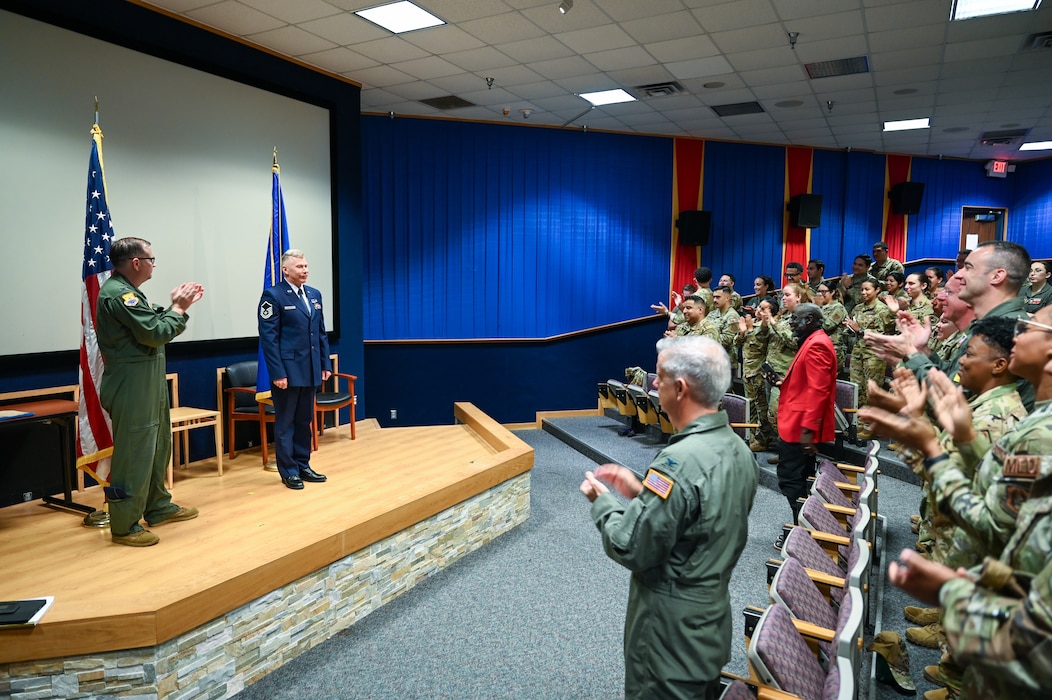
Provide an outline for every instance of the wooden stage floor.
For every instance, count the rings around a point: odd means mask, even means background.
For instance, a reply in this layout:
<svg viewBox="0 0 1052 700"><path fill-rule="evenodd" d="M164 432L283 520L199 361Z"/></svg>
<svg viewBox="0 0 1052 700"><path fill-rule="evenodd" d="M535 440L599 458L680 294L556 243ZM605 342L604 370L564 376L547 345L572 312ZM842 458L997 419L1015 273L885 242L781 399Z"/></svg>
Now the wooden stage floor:
<svg viewBox="0 0 1052 700"><path fill-rule="evenodd" d="M80 515L47 507L38 501L0 509L0 601L54 595L55 603L36 628L0 631L0 663L24 661L155 646L533 468L533 450L471 404L455 404L456 425L381 429L368 422L359 423L356 440L351 442L347 426L327 430L311 464L329 480L295 492L283 486L276 472L263 471L258 450L247 451L224 463L224 476L217 476L214 458L175 471L174 502L200 508L200 518L154 528L162 540L155 547L135 548L111 544L109 530L82 528ZM101 488L73 494L76 502L101 508Z"/></svg>

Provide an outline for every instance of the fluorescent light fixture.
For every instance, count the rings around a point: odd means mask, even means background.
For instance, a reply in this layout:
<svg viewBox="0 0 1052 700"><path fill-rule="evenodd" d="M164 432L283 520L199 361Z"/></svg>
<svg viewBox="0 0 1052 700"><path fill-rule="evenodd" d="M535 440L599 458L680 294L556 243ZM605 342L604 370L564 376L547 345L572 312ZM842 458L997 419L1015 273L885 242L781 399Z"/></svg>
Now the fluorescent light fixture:
<svg viewBox="0 0 1052 700"><path fill-rule="evenodd" d="M637 99L621 88L590 93L581 93L579 96L597 106L634 101Z"/></svg>
<svg viewBox="0 0 1052 700"><path fill-rule="evenodd" d="M1052 150L1052 141L1043 141L1039 142L1031 142L1022 144L1019 148L1019 150L1024 151Z"/></svg>
<svg viewBox="0 0 1052 700"><path fill-rule="evenodd" d="M359 16L396 34L437 26L444 25L444 21L409 1L404 0L354 12Z"/></svg>
<svg viewBox="0 0 1052 700"><path fill-rule="evenodd" d="M961 20L979 17L1035 10L1040 4L1041 0L954 0L951 10L950 20Z"/></svg>
<svg viewBox="0 0 1052 700"><path fill-rule="evenodd" d="M565 14L569 12L574 6L573 0L562 0L558 8L560 13Z"/></svg>
<svg viewBox="0 0 1052 700"><path fill-rule="evenodd" d="M929 118L916 119L893 121L885 121L883 131L886 132L929 128Z"/></svg>

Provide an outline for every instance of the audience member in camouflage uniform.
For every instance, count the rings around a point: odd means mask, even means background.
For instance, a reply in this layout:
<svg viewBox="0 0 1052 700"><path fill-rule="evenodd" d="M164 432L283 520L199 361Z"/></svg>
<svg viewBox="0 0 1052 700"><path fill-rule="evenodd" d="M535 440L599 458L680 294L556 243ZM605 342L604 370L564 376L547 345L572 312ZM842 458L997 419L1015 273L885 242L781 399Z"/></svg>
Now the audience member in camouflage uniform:
<svg viewBox="0 0 1052 700"><path fill-rule="evenodd" d="M792 312L799 303L812 301L810 290L803 283L790 282L782 289L781 310L776 317L765 315L760 317L762 327L766 329L768 345L767 362L779 376L784 377L798 348L798 344L791 322ZM772 431L772 437L778 435L777 420L777 411L780 389L776 386L768 385L768 414ZM777 462L777 457L770 457L768 461L772 463Z"/></svg>
<svg viewBox="0 0 1052 700"><path fill-rule="evenodd" d="M717 333L715 340L721 344L727 352L732 367L732 377L736 374L738 363L735 342L739 324L740 316L731 306L732 290L728 287L718 287L714 292L714 303L716 308L707 317L711 322Z"/></svg>
<svg viewBox="0 0 1052 700"><path fill-rule="evenodd" d="M904 288L906 278L904 274L899 272L892 272L884 279L877 278L884 288L878 292L878 298L890 308L889 299L893 299L897 301L899 305L903 307L908 306L910 299Z"/></svg>
<svg viewBox="0 0 1052 700"><path fill-rule="evenodd" d="M711 292L712 273L711 269L704 267L700 267L695 270L694 276L697 288L695 295L700 297L705 301L706 314L714 308L712 290Z"/></svg>
<svg viewBox="0 0 1052 700"><path fill-rule="evenodd" d="M838 289L830 287L829 283L824 281L817 285L815 293L815 303L821 307L823 315L823 329L830 337L836 351L838 366L838 375L846 372L849 351L847 345L843 322L847 317L848 313L846 308L841 301L841 296Z"/></svg>
<svg viewBox="0 0 1052 700"><path fill-rule="evenodd" d="M851 275L845 274L841 276L839 285L843 298L843 302L849 314L861 300L861 283L867 279L876 280L868 273L873 259L869 255L864 254L854 257Z"/></svg>
<svg viewBox="0 0 1052 700"><path fill-rule="evenodd" d="M887 364L868 347L866 332L887 333L893 328L894 317L888 307L877 299L878 288L876 280L866 280L861 283L861 303L854 308L849 319L845 320L845 326L856 334L857 338L850 361L850 380L858 385L860 407L868 404L868 381L872 380L879 386L883 386ZM860 428L857 435L861 439L868 440L871 436L868 430Z"/></svg>
<svg viewBox="0 0 1052 700"><path fill-rule="evenodd" d="M904 267L902 262L893 259L888 256L888 243L881 241L873 245L872 252L873 264L869 271L871 275L882 283L886 281L890 274L894 272L904 274Z"/></svg>
<svg viewBox="0 0 1052 700"><path fill-rule="evenodd" d="M740 314L743 304L742 298L740 294L733 289L736 282L735 276L729 273L724 273L719 280L718 286L731 288L731 307Z"/></svg>
<svg viewBox="0 0 1052 700"><path fill-rule="evenodd" d="M749 447L753 452L762 452L775 445L775 434L771 425L768 407L767 388L760 368L767 358L769 333L756 321L753 314L747 313L740 318L737 336L735 342L742 352L742 376L746 398L750 401L752 417L760 426L753 434ZM756 316L777 314L777 301L772 297L764 297L757 305Z"/></svg>
<svg viewBox="0 0 1052 700"><path fill-rule="evenodd" d="M1052 304L1052 284L1048 283L1050 269L1048 261L1032 261L1028 281L1020 291L1020 296L1024 302L1024 308L1026 312L1032 315L1045 306Z"/></svg>
<svg viewBox="0 0 1052 700"><path fill-rule="evenodd" d="M935 266L925 268L924 275L929 282L928 296L933 299L943 288L946 280L945 273L941 267Z"/></svg>
<svg viewBox="0 0 1052 700"><path fill-rule="evenodd" d="M786 264L784 274L786 280L785 284L796 283L804 284L801 278L803 274L804 268L799 262L790 262Z"/></svg>
<svg viewBox="0 0 1052 700"><path fill-rule="evenodd" d="M944 623L948 649L965 669L959 690L962 700L988 699L1005 700L1046 697L1052 685L1052 458L1046 456L1014 459L1028 459L1025 469L1037 472L1028 499L1020 508L1018 526L998 559L989 558L980 566L964 574L950 567L926 561L919 554L907 550L889 568L889 580L924 603L941 605L945 608Z"/></svg>
<svg viewBox="0 0 1052 700"><path fill-rule="evenodd" d="M685 298L679 306L684 314L684 322L678 325L674 331L666 331L665 337L671 337L704 334L703 322L706 315L706 308L701 298L694 294Z"/></svg>
<svg viewBox="0 0 1052 700"><path fill-rule="evenodd" d="M651 307L658 314L669 316L669 325L671 330L685 321L680 306L683 299L694 294L697 288L694 284L687 283L683 286L682 295L675 292L672 293L672 301L674 306L671 312L664 302L651 305Z"/></svg>
<svg viewBox="0 0 1052 700"><path fill-rule="evenodd" d="M825 264L822 260L814 259L810 259L807 264L807 284L813 293L817 293L819 287L824 281Z"/></svg>
<svg viewBox="0 0 1052 700"><path fill-rule="evenodd" d="M923 324L926 318L928 323L933 325L938 318L935 314L932 302L928 297L929 283L926 277L919 273L911 273L906 279L904 290L909 300L908 306L891 309L896 312L901 308L905 309L912 316ZM892 308L891 304L885 304Z"/></svg>

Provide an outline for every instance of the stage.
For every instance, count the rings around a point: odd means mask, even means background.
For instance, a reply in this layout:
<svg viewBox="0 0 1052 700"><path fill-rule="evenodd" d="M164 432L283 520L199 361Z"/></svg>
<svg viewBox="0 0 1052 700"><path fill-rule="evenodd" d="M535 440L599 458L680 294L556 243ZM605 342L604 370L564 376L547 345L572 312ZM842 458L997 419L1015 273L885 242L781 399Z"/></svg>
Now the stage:
<svg viewBox="0 0 1052 700"><path fill-rule="evenodd" d="M525 520L529 514L529 472L533 464L533 450L471 404L454 405L456 425L382 429L368 421L359 423L355 442L346 426L327 430L311 465L330 479L296 492L283 487L276 472L263 471L258 450L247 451L224 463L224 476L217 476L214 457L175 471L174 502L200 508L200 518L153 528L162 540L155 547L133 548L111 544L108 530L82 528L80 515L44 506L38 501L0 509L0 600L55 596L54 605L35 629L0 630L0 696L65 697L78 693L190 698L227 696L339 631L435 572ZM100 507L103 494L96 488L73 494L76 502Z"/></svg>

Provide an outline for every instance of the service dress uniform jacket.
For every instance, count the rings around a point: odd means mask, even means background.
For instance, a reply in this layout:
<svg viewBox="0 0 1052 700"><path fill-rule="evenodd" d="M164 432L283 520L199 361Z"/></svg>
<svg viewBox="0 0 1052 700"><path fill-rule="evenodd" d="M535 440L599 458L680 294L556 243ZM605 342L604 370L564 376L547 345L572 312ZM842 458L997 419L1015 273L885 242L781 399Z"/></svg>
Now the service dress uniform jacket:
<svg viewBox="0 0 1052 700"><path fill-rule="evenodd" d="M96 307L96 334L105 367L100 387L100 403L111 417L114 447L109 478L111 486L126 493L128 497L108 499L112 535L123 536L142 529L139 520L145 516L147 522L160 522L179 510L163 482L171 454L171 433L166 372L165 345L185 330L188 316L160 306L151 306L145 295L122 275L114 271L101 288Z"/></svg>
<svg viewBox="0 0 1052 700"><path fill-rule="evenodd" d="M303 284L302 290L310 312L289 282L283 281L263 291L258 310L258 327L263 354L270 380L288 378L288 389L283 390L272 385L272 395L275 406L275 448L277 467L283 478L298 476L301 469L309 466L314 396L317 386L322 383L322 371L332 371L328 341L325 333L322 296L317 289Z"/></svg>
<svg viewBox="0 0 1052 700"><path fill-rule="evenodd" d="M625 628L626 699L681 698L696 697L699 686L717 679L730 657L732 618L728 590L731 574L747 541L749 515L757 487L758 470L751 452L729 426L727 414L721 411L697 418L672 437L651 464L642 492L626 505L611 493L601 494L592 504L591 515L600 531L607 556L632 572Z"/></svg>

